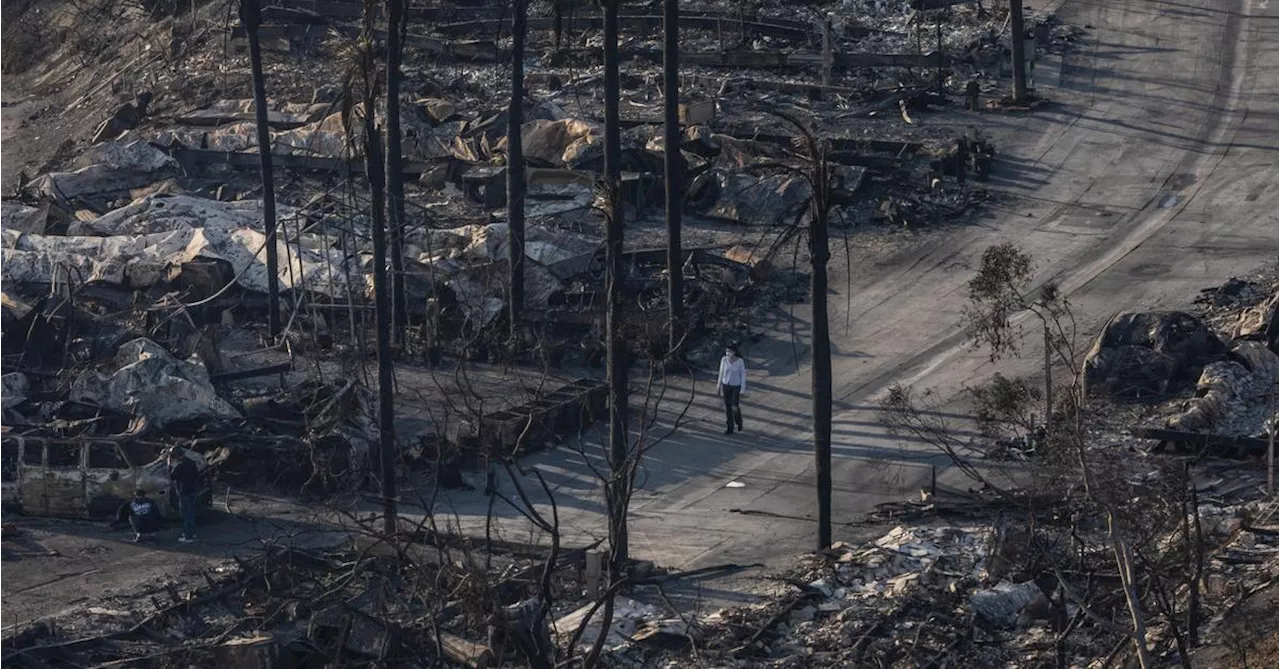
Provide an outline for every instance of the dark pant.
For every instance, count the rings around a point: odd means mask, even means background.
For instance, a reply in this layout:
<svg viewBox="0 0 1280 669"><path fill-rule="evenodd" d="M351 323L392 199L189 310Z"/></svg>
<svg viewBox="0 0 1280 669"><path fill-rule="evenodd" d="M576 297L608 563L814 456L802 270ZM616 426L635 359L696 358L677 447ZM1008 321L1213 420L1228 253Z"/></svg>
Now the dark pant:
<svg viewBox="0 0 1280 669"><path fill-rule="evenodd" d="M129 520L130 525L135 533L141 535L149 535L159 530L159 524L157 518L150 516L140 516L130 515Z"/></svg>
<svg viewBox="0 0 1280 669"><path fill-rule="evenodd" d="M179 494L179 499L182 529L182 536L189 538L195 538L196 513L197 499L195 494L184 494Z"/></svg>
<svg viewBox="0 0 1280 669"><path fill-rule="evenodd" d="M741 431L743 423L740 406L740 402L741 386L721 385L721 393L724 400L726 417L726 424L729 431L733 430L736 424L737 429Z"/></svg>

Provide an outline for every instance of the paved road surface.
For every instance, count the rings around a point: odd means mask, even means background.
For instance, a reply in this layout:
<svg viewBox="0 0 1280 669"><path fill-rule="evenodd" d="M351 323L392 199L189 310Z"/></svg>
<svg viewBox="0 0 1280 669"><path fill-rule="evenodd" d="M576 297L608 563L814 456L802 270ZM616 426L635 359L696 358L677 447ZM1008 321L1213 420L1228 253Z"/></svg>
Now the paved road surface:
<svg viewBox="0 0 1280 669"><path fill-rule="evenodd" d="M890 440L875 419L875 400L893 381L934 389L945 399L997 370L981 354L968 351L958 325L965 286L986 246L1012 240L1038 259L1040 279L1061 281L1090 335L1116 310L1184 306L1199 289L1277 262L1277 0L1067 0L1058 10L1063 21L1088 28L1086 38L1071 56L1042 60L1037 69L1041 91L1057 103L1033 114L930 117L924 123L975 124L996 137L1001 154L992 184L1003 196L985 223L937 234L868 266L834 267L832 309L836 407L834 436L836 520L852 520L884 500L913 496L928 479L930 452L918 445ZM778 314L769 340L749 347L754 384L744 401L748 432L725 438L710 376L701 379L688 424L652 451L632 506L631 526L633 554L675 567L772 560L811 549L814 539L808 369L795 372L785 314ZM604 534L599 488L581 456L562 450L531 459L553 482L570 541ZM452 493L448 500L464 527L481 527L487 500L477 493ZM504 534L531 537L514 510L500 503L494 508ZM1041 352L1029 345L1026 360L1001 364L1004 372L1033 375ZM797 309L802 346L806 338L807 314ZM944 483L965 484L955 472L943 472ZM598 446L586 459L603 467ZM856 535L854 528L839 527L836 538Z"/></svg>

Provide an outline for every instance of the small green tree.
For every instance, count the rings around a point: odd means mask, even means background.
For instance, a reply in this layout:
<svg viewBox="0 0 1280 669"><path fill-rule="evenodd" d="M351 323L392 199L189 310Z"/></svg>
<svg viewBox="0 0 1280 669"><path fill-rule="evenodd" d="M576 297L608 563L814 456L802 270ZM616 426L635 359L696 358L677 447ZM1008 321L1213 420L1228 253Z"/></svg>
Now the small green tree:
<svg viewBox="0 0 1280 669"><path fill-rule="evenodd" d="M1020 352L1024 332L1017 318L1022 314L1030 314L1039 322L1044 344L1043 372L1044 376L1044 423L1047 430L1052 426L1054 407L1052 364L1056 361L1073 369L1077 368L1075 343L1076 325L1068 300L1055 282L1046 282L1037 290L1032 290L1033 268L1032 258L1012 243L1007 242L986 248L978 272L968 285L969 301L963 312L974 348L987 346L992 362ZM1078 379L1073 382L1073 398L1079 401Z"/></svg>

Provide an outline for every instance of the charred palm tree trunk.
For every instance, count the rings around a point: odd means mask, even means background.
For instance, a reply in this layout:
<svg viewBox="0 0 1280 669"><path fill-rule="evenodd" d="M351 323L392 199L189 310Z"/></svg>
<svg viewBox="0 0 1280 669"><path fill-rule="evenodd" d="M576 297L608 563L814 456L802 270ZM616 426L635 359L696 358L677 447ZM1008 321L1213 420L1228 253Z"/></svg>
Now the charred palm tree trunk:
<svg viewBox="0 0 1280 669"><path fill-rule="evenodd" d="M830 259L828 217L829 213L827 164L824 155L814 150L813 206L810 230L811 276L811 297L813 317L812 392L816 482L818 500L818 550L829 548L832 542L831 496L832 492L831 455L832 413L832 396L833 390L827 294L828 290L827 264Z"/></svg>
<svg viewBox="0 0 1280 669"><path fill-rule="evenodd" d="M508 112L508 147L507 188L509 236L508 253L510 277L509 288L509 312L510 336L512 343L516 343L524 304L524 258L525 224L524 210L526 185L522 141L524 82L523 62L525 45L526 21L526 0L514 0L511 87L511 95Z"/></svg>
<svg viewBox="0 0 1280 669"><path fill-rule="evenodd" d="M403 239L405 224L402 139L400 114L401 64L401 38L404 27L404 0L387 0L387 61L386 78L387 92L385 113L387 130L386 177L390 228L391 280L391 300L393 308L394 338L395 344L404 345L407 322L407 306L404 277Z"/></svg>
<svg viewBox="0 0 1280 669"><path fill-rule="evenodd" d="M396 498L393 370L391 351L391 310L389 302L387 274L387 248L385 200L385 167L382 139L375 118L378 79L373 47L374 0L365 0L360 70L362 75L364 149L371 206L370 214L373 251L373 278L375 305L376 353L378 366L379 434L378 452L384 512L384 532L390 536L396 531Z"/></svg>
<svg viewBox="0 0 1280 669"><path fill-rule="evenodd" d="M562 37L563 31L563 0L552 0L553 20L554 44L553 46L555 54L559 54L561 50Z"/></svg>
<svg viewBox="0 0 1280 669"><path fill-rule="evenodd" d="M665 134L664 141L665 209L668 238L667 256L669 304L669 348L673 350L679 345L684 316L681 234L683 190L683 159L680 149L682 137L678 118L679 88L678 54L679 24L678 0L664 0L664 90Z"/></svg>
<svg viewBox="0 0 1280 669"><path fill-rule="evenodd" d="M627 381L626 344L621 335L623 266L623 205L621 191L621 164L619 103L620 93L618 39L618 0L604 0L605 134L604 179L606 196L606 321L607 371L609 391L609 438L611 474L609 501L610 505L610 535L613 552L612 565L615 576L621 572L628 559L628 540L626 510L626 491L629 481L626 471L628 466L627 429Z"/></svg>
<svg viewBox="0 0 1280 669"><path fill-rule="evenodd" d="M239 9L240 19L245 28L249 44L257 135L263 192L263 219L267 270L269 335L274 338L280 334L280 322L276 219L270 132L259 36L258 31L261 21L261 16L259 0L240 0Z"/></svg>
<svg viewBox="0 0 1280 669"><path fill-rule="evenodd" d="M1013 103L1019 105L1026 103L1025 36L1025 30L1022 0L1010 0L1011 51L1013 71Z"/></svg>

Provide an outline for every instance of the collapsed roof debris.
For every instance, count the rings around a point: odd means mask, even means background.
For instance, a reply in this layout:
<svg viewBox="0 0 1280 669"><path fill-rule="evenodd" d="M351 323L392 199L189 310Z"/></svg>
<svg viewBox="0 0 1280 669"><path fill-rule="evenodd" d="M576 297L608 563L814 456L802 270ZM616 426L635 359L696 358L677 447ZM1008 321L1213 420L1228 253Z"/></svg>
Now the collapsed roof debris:
<svg viewBox="0 0 1280 669"><path fill-rule="evenodd" d="M217 395L203 365L195 362L175 360L168 352L151 340L140 338L123 344L117 351L115 358L104 371L88 370L72 383L70 396L73 401L82 402L146 419L157 429L162 429L172 422L199 419L231 419L239 417L238 411Z"/></svg>

